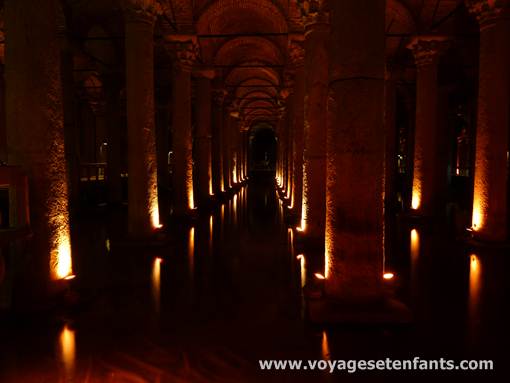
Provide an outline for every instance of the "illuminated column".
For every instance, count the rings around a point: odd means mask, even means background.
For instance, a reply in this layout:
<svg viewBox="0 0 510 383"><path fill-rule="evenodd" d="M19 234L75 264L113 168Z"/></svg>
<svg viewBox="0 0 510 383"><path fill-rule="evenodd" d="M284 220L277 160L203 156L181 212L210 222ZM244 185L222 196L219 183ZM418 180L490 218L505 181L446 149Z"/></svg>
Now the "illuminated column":
<svg viewBox="0 0 510 383"><path fill-rule="evenodd" d="M330 29L327 15L323 12L307 14L305 20L305 96L304 145L302 219L301 228L309 238L320 239L324 237L325 218L326 170L326 135L328 88L328 60L329 51L327 45Z"/></svg>
<svg viewBox="0 0 510 383"><path fill-rule="evenodd" d="M5 103L5 84L4 69L4 65L0 63L0 163L7 163L7 137L6 126ZM0 37L5 38L1 32Z"/></svg>
<svg viewBox="0 0 510 383"><path fill-rule="evenodd" d="M232 184L231 163L232 154L231 149L231 137L232 123L230 115L230 107L226 106L223 110L223 116L222 131L221 135L222 139L222 156L223 178L223 187L225 192L230 190Z"/></svg>
<svg viewBox="0 0 510 383"><path fill-rule="evenodd" d="M44 290L49 277L54 280L66 278L72 274L72 266L68 201L68 181L64 148L64 123L62 95L60 54L61 46L57 31L57 11L59 4L56 0L44 1L19 0L5 2L5 28L9 31L6 35L5 73L6 77L6 115L8 160L10 165L19 165L29 177L31 225L33 236L28 249L31 265L24 270L42 294ZM30 270L34 270L35 275L31 275Z"/></svg>
<svg viewBox="0 0 510 383"><path fill-rule="evenodd" d="M246 125L245 127L244 125L242 135L243 156L243 180L247 180L248 178L248 133L249 129Z"/></svg>
<svg viewBox="0 0 510 383"><path fill-rule="evenodd" d="M212 119L212 152L211 156L212 168L213 192L218 196L224 191L223 174L223 140L222 136L223 126L223 101L226 93L221 89L215 89L213 92Z"/></svg>
<svg viewBox="0 0 510 383"><path fill-rule="evenodd" d="M172 176L173 182L173 197L174 215L182 216L190 212L194 207L193 180L192 134L191 107L191 72L192 66L196 57L196 45L192 43L181 43L177 51L178 60L175 64L174 72L173 91L173 103L172 144L174 160Z"/></svg>
<svg viewBox="0 0 510 383"><path fill-rule="evenodd" d="M111 78L107 78L104 82L105 104L105 111L108 134L107 147L107 180L109 203L118 204L122 203L122 186L121 173L122 169L121 144L121 121L120 119L121 105L120 99L121 83L115 79Z"/></svg>
<svg viewBox="0 0 510 383"><path fill-rule="evenodd" d="M291 62L291 66L294 72L294 88L291 100L292 106L292 115L291 119L293 148L292 154L293 158L292 163L293 169L291 206L293 206L293 210L296 214L296 218L301 219L301 213L303 186L303 147L304 143L303 139L304 129L304 101L305 83L304 60L304 50L298 42L294 41L289 45L289 54Z"/></svg>
<svg viewBox="0 0 510 383"><path fill-rule="evenodd" d="M151 9L143 9L135 2L131 2L131 7L127 9L125 30L126 40L126 81L128 145L128 229L131 236L138 237L144 237L150 234L155 228L159 227L159 215L157 181L157 166L155 136L154 103L154 85L153 40L155 16Z"/></svg>
<svg viewBox="0 0 510 383"><path fill-rule="evenodd" d="M214 76L214 71L202 71L198 73L196 103L197 103L196 114L196 132L195 136L196 144L195 143L198 176L197 181L198 200L199 206L203 206L207 204L213 194L212 179L211 156L211 107L212 103L211 88L211 80Z"/></svg>
<svg viewBox="0 0 510 383"><path fill-rule="evenodd" d="M440 127L438 116L438 63L440 54L448 48L448 42L445 37L435 36L419 36L414 38L408 46L413 52L417 68L416 89L416 115L414 153L414 163L412 197L412 209L417 213L424 216L440 215L444 209L444 185L447 181L447 170L440 159L439 151L442 133Z"/></svg>
<svg viewBox="0 0 510 383"><path fill-rule="evenodd" d="M510 116L510 89L508 85L510 81L510 51L507 44L510 33L510 17L508 0L499 2L478 0L471 0L467 2L471 11L476 14L480 25L480 49L479 70L478 119L476 134L476 150L472 226L476 237L486 240L499 241L508 239L508 151Z"/></svg>
<svg viewBox="0 0 510 383"><path fill-rule="evenodd" d="M171 210L171 175L169 167L170 137L170 120L172 104L171 97L171 83L159 83L160 88L156 91L155 98L156 105L155 114L156 150L158 174L158 197L160 217L160 224L164 226L168 223Z"/></svg>
<svg viewBox="0 0 510 383"><path fill-rule="evenodd" d="M397 141L396 112L396 80L391 68L387 64L386 68L385 95L385 118L384 122L385 130L385 150L384 193L385 211L391 214L395 211L396 205L396 187L397 165Z"/></svg>
<svg viewBox="0 0 510 383"><path fill-rule="evenodd" d="M328 124L327 151L327 199L325 279L326 294L341 301L368 302L382 298L383 231L384 125L385 18L385 1L361 0L331 1L331 37L329 113L331 119Z"/></svg>
<svg viewBox="0 0 510 383"><path fill-rule="evenodd" d="M240 131L239 120L237 112L233 111L229 116L231 123L230 129L231 141L230 139L231 147L231 175L230 173L231 181L231 186L236 186L239 182L238 174L239 166L239 137Z"/></svg>

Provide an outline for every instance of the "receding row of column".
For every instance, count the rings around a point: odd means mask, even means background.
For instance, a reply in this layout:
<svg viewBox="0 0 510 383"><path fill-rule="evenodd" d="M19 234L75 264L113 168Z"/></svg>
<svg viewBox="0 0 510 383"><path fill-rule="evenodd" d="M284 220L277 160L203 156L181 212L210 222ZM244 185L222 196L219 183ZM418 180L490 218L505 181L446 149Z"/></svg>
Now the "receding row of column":
<svg viewBox="0 0 510 383"><path fill-rule="evenodd" d="M23 0L6 4L6 27L9 31L6 44L5 83L0 84L0 98L5 98L6 125L1 124L0 134L5 137L0 148L0 159L20 168L29 176L31 225L34 236L30 250L40 282L45 285L49 279L60 280L73 276L69 216L69 193L75 193L79 188L68 179L80 179L73 154L79 141L72 128L74 117L72 82L72 53L59 42L58 16L61 4L53 0L35 8L32 2ZM172 162L173 215L178 216L188 214L197 207L207 207L213 197L229 191L247 179L247 138L241 122L225 100L225 92L213 89L212 82L215 76L214 71L194 70L196 44L181 37L176 44L176 62L173 81L171 136L173 157ZM170 184L165 171L157 169L166 167L168 156L168 128L155 130L154 69L154 27L156 15L151 8L142 8L138 2L125 2L125 27L128 166L128 233L133 238L148 238L161 226L160 216L171 214L169 205L161 204L158 197L158 186L167 191ZM113 74L103 78L105 100L101 116L108 129L103 132L108 138L108 178L109 200L118 203L122 201L120 122L120 83ZM197 110L194 127L192 115L192 76L196 76ZM63 90L62 80L67 84Z"/></svg>
<svg viewBox="0 0 510 383"><path fill-rule="evenodd" d="M325 245L325 292L341 300L372 301L381 298L384 267L384 209L391 209L396 200L394 184L396 171L395 80L387 66L385 54L385 2L364 1L332 2L327 10L303 8L306 30L304 42L304 71L294 70L294 85L288 100L285 117L281 119L278 131L279 155L277 166L277 178L282 198L286 199L291 212L299 205L297 230L307 239L321 239ZM510 49L499 49L510 30L510 14L506 2L496 3L485 0L467 1L470 10L476 14L480 23L480 70L472 231L477 239L508 241L509 110L510 92L507 79L510 60ZM411 40L408 47L413 53L416 64L416 105L411 213L420 217L443 217L446 213L448 163L445 153L447 136L441 114L443 100L439 89L438 69L441 56L452 44L447 37L435 35L420 35ZM286 124L288 119L291 134L287 135Z"/></svg>

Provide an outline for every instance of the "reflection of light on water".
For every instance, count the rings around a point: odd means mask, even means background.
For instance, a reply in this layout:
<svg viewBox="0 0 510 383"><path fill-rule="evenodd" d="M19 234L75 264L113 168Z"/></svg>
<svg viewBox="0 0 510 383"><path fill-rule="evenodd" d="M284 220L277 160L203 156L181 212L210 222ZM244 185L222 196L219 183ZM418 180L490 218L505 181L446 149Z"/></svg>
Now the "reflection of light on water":
<svg viewBox="0 0 510 383"><path fill-rule="evenodd" d="M419 255L420 249L420 239L418 231L416 229L412 229L411 232L411 239L410 248L411 260L412 262L416 261Z"/></svg>
<svg viewBox="0 0 510 383"><path fill-rule="evenodd" d="M322 359L327 360L331 359L330 358L330 352L328 339L326 331L323 331L322 334L322 340L321 349Z"/></svg>
<svg viewBox="0 0 510 383"><path fill-rule="evenodd" d="M297 257L297 258L300 262L300 283L301 287L304 287L306 283L306 265L305 258L303 254L299 254Z"/></svg>
<svg viewBox="0 0 510 383"><path fill-rule="evenodd" d="M314 275L317 279L322 280L326 279L325 278L325 276L323 274L319 273L315 273Z"/></svg>
<svg viewBox="0 0 510 383"><path fill-rule="evenodd" d="M209 250L210 254L212 254L213 240L213 215L211 215L209 221Z"/></svg>
<svg viewBox="0 0 510 383"><path fill-rule="evenodd" d="M236 193L233 198L233 209L232 213L233 215L233 221L235 227L237 224L237 210L238 196Z"/></svg>
<svg viewBox="0 0 510 383"><path fill-rule="evenodd" d="M61 331L59 339L59 356L64 368L66 375L71 375L74 371L75 359L76 355L75 336L74 330L70 329L66 323Z"/></svg>
<svg viewBox="0 0 510 383"><path fill-rule="evenodd" d="M190 278L193 278L194 268L194 258L195 238L195 228L191 227L189 231L188 246L188 256L189 268Z"/></svg>
<svg viewBox="0 0 510 383"><path fill-rule="evenodd" d="M470 257L469 282L469 303L470 311L476 311L479 301L480 297L481 285L481 280L482 266L480 260L477 255L473 254Z"/></svg>
<svg viewBox="0 0 510 383"><path fill-rule="evenodd" d="M292 228L288 228L288 237L289 245L290 255L293 259L294 255L294 241L293 234L294 236L293 230Z"/></svg>
<svg viewBox="0 0 510 383"><path fill-rule="evenodd" d="M479 311L481 295L482 273L482 265L478 256L474 254L470 255L469 278L469 296L468 307L469 313L468 317L469 331L468 335L471 341L475 342L477 338L479 317Z"/></svg>
<svg viewBox="0 0 510 383"><path fill-rule="evenodd" d="M152 290L155 308L155 311L159 313L160 309L160 297L161 271L161 267L162 259L158 257L153 260L152 271Z"/></svg>
<svg viewBox="0 0 510 383"><path fill-rule="evenodd" d="M105 242L105 246L107 250L107 252L110 252L111 251L111 247L110 240L107 238Z"/></svg>

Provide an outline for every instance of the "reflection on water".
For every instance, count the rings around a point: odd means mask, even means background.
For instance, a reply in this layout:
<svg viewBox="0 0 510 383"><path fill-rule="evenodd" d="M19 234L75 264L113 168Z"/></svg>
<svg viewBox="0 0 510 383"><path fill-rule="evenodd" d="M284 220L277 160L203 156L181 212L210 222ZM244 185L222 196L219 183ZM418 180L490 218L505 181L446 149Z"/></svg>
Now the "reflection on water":
<svg viewBox="0 0 510 383"><path fill-rule="evenodd" d="M478 329L480 318L480 308L482 277L482 264L480 259L476 254L472 254L469 258L469 288L468 311L468 327L469 339L471 343L475 342L477 339Z"/></svg>
<svg viewBox="0 0 510 383"><path fill-rule="evenodd" d="M66 323L60 332L59 339L58 350L59 354L59 358L62 364L64 369L64 374L68 380L74 374L76 353L75 338L75 334L74 330L70 328Z"/></svg>
<svg viewBox="0 0 510 383"><path fill-rule="evenodd" d="M273 381L269 375L261 376L256 364L256 359L337 359L380 356L397 357L411 350L438 358L464 348L467 342L474 342L472 349L480 349L479 342L503 343L504 332L486 321L488 305L496 306L498 316L509 300L506 294L493 294L486 276L493 275L494 259L470 253L467 265L465 249L433 238L435 234L423 226L412 228L406 225L400 228L398 242L399 254L390 254L397 279L389 284L417 314L417 324L403 330L390 328L373 331L333 325L328 330L305 323L304 287L307 281L317 283L324 268L322 255L303 251L295 232L282 224L282 205L277 202L271 184L261 187L252 183L250 192L240 188L238 196L193 221L193 227L182 225L171 232L173 243L161 249L120 249L109 232L93 243L104 252L106 238L112 238L111 254L104 260L106 267L100 267L86 256L78 259L77 265L104 273L106 284L97 283L97 271L92 272L86 287L95 290L90 294L83 286L80 291L84 303L71 315L73 327L56 328L41 323L41 334L25 336L22 327L0 328L0 383L61 382L64 374L79 382L199 382L245 383ZM283 377L285 381L325 381L303 374L303 380ZM483 337L467 339L466 330L473 334L485 331ZM24 369L26 365L36 379L25 378ZM7 367L14 372L6 379L2 374ZM254 373L255 378L247 379L240 371ZM78 273L75 283L80 284L85 273ZM29 348L35 348L34 355L26 356ZM41 361L38 370L33 360ZM282 381L281 376L275 376L275 381ZM6 347L4 339L12 339ZM158 326L146 326L156 321Z"/></svg>
<svg viewBox="0 0 510 383"><path fill-rule="evenodd" d="M157 313L161 312L160 311L161 287L161 267L162 259L158 257L153 259L152 268L152 292L155 311Z"/></svg>
<svg viewBox="0 0 510 383"><path fill-rule="evenodd" d="M322 332L321 351L322 359L326 360L330 360L330 351L328 338L327 333L324 329Z"/></svg>
<svg viewBox="0 0 510 383"><path fill-rule="evenodd" d="M195 268L195 229L196 228L192 227L189 229L188 242L188 261L189 273L190 281L193 281Z"/></svg>

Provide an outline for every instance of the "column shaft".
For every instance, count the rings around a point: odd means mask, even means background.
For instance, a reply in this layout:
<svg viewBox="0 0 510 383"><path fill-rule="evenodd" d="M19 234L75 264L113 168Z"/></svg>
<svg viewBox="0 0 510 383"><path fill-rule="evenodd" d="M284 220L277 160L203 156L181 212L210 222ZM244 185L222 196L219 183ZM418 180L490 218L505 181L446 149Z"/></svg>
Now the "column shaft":
<svg viewBox="0 0 510 383"><path fill-rule="evenodd" d="M155 136L155 128L153 42L154 17L150 15L146 17L126 15L126 74L127 104L128 150L128 229L131 236L138 237L143 237L148 235L159 226L159 213L157 189L157 166Z"/></svg>
<svg viewBox="0 0 510 383"><path fill-rule="evenodd" d="M476 135L476 149L473 212L472 225L476 237L486 240L500 241L508 239L508 152L510 116L510 86L510 51L507 44L510 33L510 18L508 9L504 9L499 18L486 20L481 19L478 106L478 121Z"/></svg>
<svg viewBox="0 0 510 383"><path fill-rule="evenodd" d="M198 202L199 206L203 206L207 204L213 192L212 187L211 149L211 80L205 77L199 77L197 80L197 112L196 119L197 123L196 132L196 155L198 176L197 178Z"/></svg>
<svg viewBox="0 0 510 383"><path fill-rule="evenodd" d="M223 142L222 134L223 128L223 110L222 105L223 101L222 92L215 91L212 113L212 139L211 137L212 145L212 168L213 190L218 197L224 189L223 182L223 150L222 152Z"/></svg>
<svg viewBox="0 0 510 383"><path fill-rule="evenodd" d="M64 123L61 80L60 43L57 33L57 12L58 2L54 0L46 1L21 0L7 2L5 6L6 40L6 101L8 156L9 164L20 166L29 177L31 222L33 237L29 249L32 265L29 269L36 270L29 280L43 291L48 278L57 279L64 278L72 273L72 267L68 199L68 183L64 143Z"/></svg>
<svg viewBox="0 0 510 383"><path fill-rule="evenodd" d="M301 229L305 231L306 237L319 239L324 237L325 217L326 150L326 129L327 117L326 108L328 97L328 53L327 42L329 31L329 25L324 23L314 23L306 26L305 43L305 93L304 157L303 180L303 204Z"/></svg>
<svg viewBox="0 0 510 383"><path fill-rule="evenodd" d="M384 118L385 18L385 1L359 0L347 0L331 3L332 53L330 64L330 121L328 125L327 150L327 196L325 289L327 294L340 300L361 302L379 299L382 295L383 233Z"/></svg>
<svg viewBox="0 0 510 383"><path fill-rule="evenodd" d="M175 74L173 86L173 111L172 136L173 158L174 159L172 176L173 182L173 210L175 215L182 215L187 213L190 209L194 209L193 181L192 134L191 115L192 111L191 106L191 75L190 68L182 66L175 69Z"/></svg>

